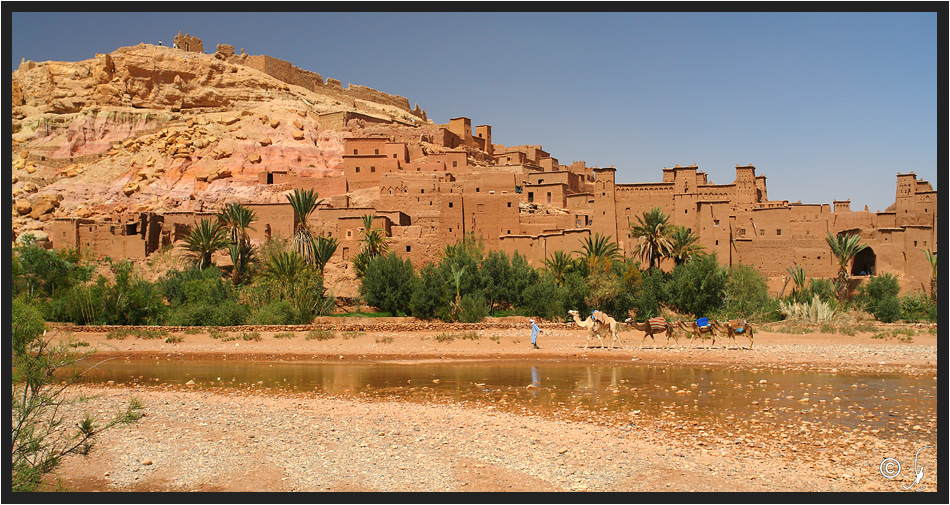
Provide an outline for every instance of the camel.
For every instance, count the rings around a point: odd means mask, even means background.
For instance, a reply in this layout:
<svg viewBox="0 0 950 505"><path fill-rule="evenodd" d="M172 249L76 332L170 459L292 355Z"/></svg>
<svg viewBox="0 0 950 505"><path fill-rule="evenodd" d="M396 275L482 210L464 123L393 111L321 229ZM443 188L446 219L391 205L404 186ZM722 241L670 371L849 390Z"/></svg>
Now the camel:
<svg viewBox="0 0 950 505"><path fill-rule="evenodd" d="M691 347L692 342L695 337L699 337L702 341L704 334L709 334L712 338L711 346L715 346L715 333L716 329L714 321L709 321L709 324L704 326L699 326L696 321L679 321L676 325L681 329L690 335L690 340L686 347Z"/></svg>
<svg viewBox="0 0 950 505"><path fill-rule="evenodd" d="M632 328L644 332L644 336L641 342L642 349L645 341L648 336L653 340L655 346L656 342L654 335L665 332L667 337L666 346L672 337L678 347L678 338L673 331L673 326L663 318L650 318L647 322L641 323L636 322L632 318L628 318L623 322Z"/></svg>
<svg viewBox="0 0 950 505"><path fill-rule="evenodd" d="M617 322L611 317L601 313L602 316L599 321L589 317L585 321L580 319L578 311L569 309L568 313L572 315L575 323L583 328L587 329L587 341L585 344L585 349L589 347L589 343L592 336L596 334L603 349L604 345L602 334L608 330L612 337L611 344L611 348L613 348L617 339Z"/></svg>
<svg viewBox="0 0 950 505"><path fill-rule="evenodd" d="M753 327L744 320L730 320L727 322L714 321L711 323L714 328L728 338L730 338L738 347L739 345L736 340L736 335L744 335L750 339L750 345L749 349L751 350L753 345L754 333Z"/></svg>

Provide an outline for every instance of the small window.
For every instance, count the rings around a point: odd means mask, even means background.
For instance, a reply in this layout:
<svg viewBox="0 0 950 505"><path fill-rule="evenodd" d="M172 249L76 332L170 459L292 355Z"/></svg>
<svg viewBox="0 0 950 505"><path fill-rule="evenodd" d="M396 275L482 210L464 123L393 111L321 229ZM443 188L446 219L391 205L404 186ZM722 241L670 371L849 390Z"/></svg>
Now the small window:
<svg viewBox="0 0 950 505"><path fill-rule="evenodd" d="M719 241L717 239L715 242L715 245L719 246L717 245L719 245Z"/></svg>
<svg viewBox="0 0 950 505"><path fill-rule="evenodd" d="M360 167L355 167L355 172L358 173L360 172Z"/></svg>
<svg viewBox="0 0 950 505"><path fill-rule="evenodd" d="M477 187L476 190L476 192L479 192L480 190L481 189Z"/></svg>
<svg viewBox="0 0 950 505"><path fill-rule="evenodd" d="M716 219L714 221L714 226L717 227L719 226L719 221L720 220Z"/></svg>
<svg viewBox="0 0 950 505"><path fill-rule="evenodd" d="M449 208L452 208L453 206L453 202L449 202L448 205Z"/></svg>
<svg viewBox="0 0 950 505"><path fill-rule="evenodd" d="M406 251L407 253L411 252L411 246L409 245L406 246Z"/></svg>
<svg viewBox="0 0 950 505"><path fill-rule="evenodd" d="M374 154L378 155L379 153L379 149L375 149L375 150Z"/></svg>
<svg viewBox="0 0 950 505"><path fill-rule="evenodd" d="M510 208L512 204L511 202L507 202L507 207Z"/></svg>
<svg viewBox="0 0 950 505"><path fill-rule="evenodd" d="M765 230L763 229L764 230L760 230L760 236L764 236L765 234Z"/></svg>
<svg viewBox="0 0 950 505"><path fill-rule="evenodd" d="M371 172L374 173L375 171L375 166L371 166Z"/></svg>
<svg viewBox="0 0 950 505"><path fill-rule="evenodd" d="M779 236L783 235L782 234L782 230L781 229L777 229L776 231L776 235Z"/></svg>
<svg viewBox="0 0 950 505"><path fill-rule="evenodd" d="M421 189L421 194L424 194L424 189L425 188Z"/></svg>
<svg viewBox="0 0 950 505"><path fill-rule="evenodd" d="M453 161L452 163L452 167L455 168L457 167L457 161Z"/></svg>
<svg viewBox="0 0 950 505"><path fill-rule="evenodd" d="M915 240L914 243L914 247L917 247L918 241Z"/></svg>
<svg viewBox="0 0 950 505"><path fill-rule="evenodd" d="M354 155L357 155L358 153L358 149L354 149L353 152Z"/></svg>

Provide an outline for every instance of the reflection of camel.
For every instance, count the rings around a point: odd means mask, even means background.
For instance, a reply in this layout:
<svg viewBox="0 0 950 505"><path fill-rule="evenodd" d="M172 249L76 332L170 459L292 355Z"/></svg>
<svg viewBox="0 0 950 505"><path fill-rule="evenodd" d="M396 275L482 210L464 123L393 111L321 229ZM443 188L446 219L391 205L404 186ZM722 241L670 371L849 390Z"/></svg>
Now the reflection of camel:
<svg viewBox="0 0 950 505"><path fill-rule="evenodd" d="M637 330L644 332L644 336L641 342L642 349L645 341L648 336L652 339L655 347L656 343L654 335L665 332L667 337L666 346L672 337L678 347L678 338L673 331L673 326L663 318L650 318L647 322L641 323L636 322L631 318L627 318L624 323Z"/></svg>
<svg viewBox="0 0 950 505"><path fill-rule="evenodd" d="M585 344L585 349L589 347L589 343L592 336L596 334L600 342L601 348L603 348L604 344L602 336L605 332L609 332L612 338L611 345L612 349L617 339L617 322L612 318L600 312L601 317L599 322L589 317L585 320L580 319L578 311L569 309L568 313L572 315L575 323L583 328L587 329L587 341Z"/></svg>
<svg viewBox="0 0 950 505"><path fill-rule="evenodd" d="M715 333L716 329L714 325L715 321L710 321L708 325L704 326L698 326L697 322L693 321L681 321L675 324L681 329L691 335L687 347L691 347L692 342L695 337L699 337L701 341L706 337L702 336L706 334L710 335L712 339L711 346L715 346Z"/></svg>
<svg viewBox="0 0 950 505"><path fill-rule="evenodd" d="M736 335L743 335L750 339L750 345L749 349L752 350L754 335L753 327L744 320L731 320L727 322L714 321L710 323L715 327L715 329L731 340L738 346L739 346L736 340Z"/></svg>

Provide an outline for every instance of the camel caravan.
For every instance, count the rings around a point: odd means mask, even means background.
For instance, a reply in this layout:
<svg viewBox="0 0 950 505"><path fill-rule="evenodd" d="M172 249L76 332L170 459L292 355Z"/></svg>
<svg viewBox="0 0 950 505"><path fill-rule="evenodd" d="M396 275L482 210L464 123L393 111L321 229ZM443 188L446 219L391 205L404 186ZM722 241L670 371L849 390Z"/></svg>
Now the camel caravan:
<svg viewBox="0 0 950 505"><path fill-rule="evenodd" d="M617 341L623 349L623 343L618 334L618 327L644 332L640 347L644 347L646 338L650 337L655 348L657 335L666 334L664 348L668 347L671 339L680 348L677 331L688 334L690 338L686 348L692 348L693 340L698 337L701 342L708 337L712 340L709 346L714 348L717 334L732 341L733 346L744 349L735 338L739 335L749 339L750 344L748 350L752 349L755 329L745 320L713 321L705 317L692 321L668 321L662 317L655 317L641 323L629 317L621 323L605 313L595 310L586 319L582 320L577 310L569 310L568 312L578 326L587 330L587 339L584 349L589 348L591 338L596 336L600 343L600 348L604 348L604 337L611 336L610 348L614 348ZM723 348L732 348L727 346L723 342Z"/></svg>

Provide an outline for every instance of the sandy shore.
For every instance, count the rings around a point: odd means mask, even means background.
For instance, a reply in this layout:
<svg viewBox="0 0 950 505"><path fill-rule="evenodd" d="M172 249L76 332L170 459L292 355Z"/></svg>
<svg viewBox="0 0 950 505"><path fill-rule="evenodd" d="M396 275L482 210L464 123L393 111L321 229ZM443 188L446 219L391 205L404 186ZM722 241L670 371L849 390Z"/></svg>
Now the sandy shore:
<svg viewBox="0 0 950 505"><path fill-rule="evenodd" d="M110 387L84 385L83 391L100 395L86 407L105 415L132 395L144 403L146 416L137 423L107 432L89 457L68 457L55 476L66 488L82 491L817 491L898 491L913 483L913 458L916 447L936 438L936 417L921 421L902 438L886 440L866 431L812 430L805 424L758 430L758 419L736 433L715 433L710 426L672 414L622 423L602 423L595 416L569 418L508 409L501 405L469 405L446 400L418 402L248 388L213 390L121 384ZM624 349L584 348L586 334L568 325L543 325L538 349L531 348L529 328L514 326L474 330L432 328L422 331L346 331L324 340L308 339L305 330L290 338L274 338L276 331L258 331L261 341L243 340L240 330L215 339L205 334L170 333L159 338L108 338L105 333L59 331L61 337L87 342L101 357L246 360L399 360L524 359L578 363L696 364L711 367L760 367L848 373L887 372L936 381L937 336L920 327L910 342L872 338L872 333L791 335L758 331L753 349L724 348L695 343L692 349L665 349L649 342L640 350L640 332L626 332ZM935 448L924 452L927 476L911 491L936 491L939 467ZM884 479L878 470L883 456L900 458L906 469L895 479ZM182 336L180 343L165 343L168 336Z"/></svg>

